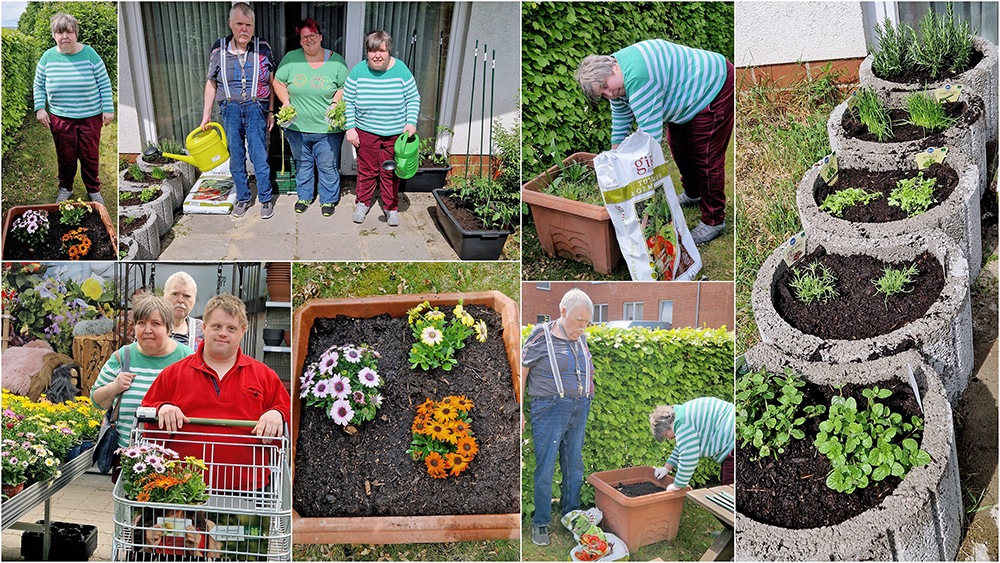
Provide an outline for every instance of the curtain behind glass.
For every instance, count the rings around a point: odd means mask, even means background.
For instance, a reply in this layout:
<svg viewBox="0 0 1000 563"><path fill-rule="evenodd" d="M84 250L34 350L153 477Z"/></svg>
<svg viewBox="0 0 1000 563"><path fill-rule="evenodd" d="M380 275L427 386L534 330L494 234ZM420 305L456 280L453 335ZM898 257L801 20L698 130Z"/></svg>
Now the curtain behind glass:
<svg viewBox="0 0 1000 563"><path fill-rule="evenodd" d="M997 45L998 27L998 11L996 2L954 2L953 11L956 17L969 22L972 27L978 31L978 35ZM928 11L932 10L939 15L947 14L947 2L901 2L897 4L900 22L905 23L917 29L919 22Z"/></svg>
<svg viewBox="0 0 1000 563"><path fill-rule="evenodd" d="M365 34L375 30L383 30L391 34L393 45L391 55L404 63L414 76L421 99L421 104L417 127L417 135L426 139L435 138L440 94L440 82L445 67L453 7L452 3L370 2L366 4Z"/></svg>

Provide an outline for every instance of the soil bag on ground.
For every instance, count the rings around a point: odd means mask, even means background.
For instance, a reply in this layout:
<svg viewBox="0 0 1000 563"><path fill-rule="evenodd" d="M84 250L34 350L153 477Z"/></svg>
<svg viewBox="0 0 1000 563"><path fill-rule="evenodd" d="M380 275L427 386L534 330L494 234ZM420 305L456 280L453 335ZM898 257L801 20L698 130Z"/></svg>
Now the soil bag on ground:
<svg viewBox="0 0 1000 563"><path fill-rule="evenodd" d="M561 524L572 532L576 541L580 541L580 536L588 530L593 525L599 525L603 518L603 513L596 506L585 511L579 510L574 510L569 512L560 519Z"/></svg>
<svg viewBox="0 0 1000 563"><path fill-rule="evenodd" d="M617 149L600 153L594 160L595 171L605 203L615 229L621 252L627 264L633 281L690 281L699 272L702 265L699 252L686 225L682 211L666 166L661 147L648 133L637 131L624 140Z"/></svg>
<svg viewBox="0 0 1000 563"><path fill-rule="evenodd" d="M188 214L230 214L236 202L237 196L233 178L228 175L217 175L203 174L193 186L183 203L183 213Z"/></svg>

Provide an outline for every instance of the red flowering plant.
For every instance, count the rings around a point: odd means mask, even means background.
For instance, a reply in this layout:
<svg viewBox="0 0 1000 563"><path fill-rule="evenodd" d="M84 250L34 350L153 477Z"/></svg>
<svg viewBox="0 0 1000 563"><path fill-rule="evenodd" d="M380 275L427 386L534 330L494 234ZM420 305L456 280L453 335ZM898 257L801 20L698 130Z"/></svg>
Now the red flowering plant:
<svg viewBox="0 0 1000 563"><path fill-rule="evenodd" d="M466 469L478 451L478 445L471 428L471 417L468 412L475 406L463 396L448 396L439 401L428 399L419 406L411 428L413 436L408 452L415 461L423 460L429 474L435 478L444 478L450 475L456 476Z"/></svg>

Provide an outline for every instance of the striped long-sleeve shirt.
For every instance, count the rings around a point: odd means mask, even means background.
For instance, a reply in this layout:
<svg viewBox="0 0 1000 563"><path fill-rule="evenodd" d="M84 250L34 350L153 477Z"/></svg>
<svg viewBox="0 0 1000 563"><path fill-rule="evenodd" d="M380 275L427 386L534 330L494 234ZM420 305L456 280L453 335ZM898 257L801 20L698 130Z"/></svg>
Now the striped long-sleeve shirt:
<svg viewBox="0 0 1000 563"><path fill-rule="evenodd" d="M117 426L119 447L127 447L130 433L135 421L135 413L153 382L163 369L195 352L189 347L179 343L172 353L160 357L148 356L140 352L135 343L130 345L129 358L129 372L136 374L130 386L122 395ZM91 391L91 398L96 390L106 385L111 384L122 370L123 349L112 355L102 368Z"/></svg>
<svg viewBox="0 0 1000 563"><path fill-rule="evenodd" d="M399 134L407 124L416 125L420 106L420 96L417 90L415 81L409 69L399 59L394 59L394 64L386 71L373 71L365 61L361 61L350 71L344 89L346 129L356 127L374 135L387 136Z"/></svg>
<svg viewBox="0 0 1000 563"><path fill-rule="evenodd" d="M80 119L114 111L111 85L105 64L92 47L84 45L78 53L70 55L60 54L55 47L48 49L38 61L33 84L34 112L45 108L47 102L50 113L63 118Z"/></svg>
<svg viewBox="0 0 1000 563"><path fill-rule="evenodd" d="M676 444L667 461L678 469L673 483L680 488L687 485L697 466L700 457L710 457L721 463L735 447L735 429L734 404L714 397L705 397L692 400L674 407L675 414L674 429Z"/></svg>
<svg viewBox="0 0 1000 563"><path fill-rule="evenodd" d="M623 74L625 96L611 100L612 112L612 144L618 144L629 135L634 117L639 129L651 135L659 142L662 136L664 122L679 124L686 123L711 103L724 84L727 76L727 65L723 55L675 44L659 39L638 42L613 54Z"/></svg>

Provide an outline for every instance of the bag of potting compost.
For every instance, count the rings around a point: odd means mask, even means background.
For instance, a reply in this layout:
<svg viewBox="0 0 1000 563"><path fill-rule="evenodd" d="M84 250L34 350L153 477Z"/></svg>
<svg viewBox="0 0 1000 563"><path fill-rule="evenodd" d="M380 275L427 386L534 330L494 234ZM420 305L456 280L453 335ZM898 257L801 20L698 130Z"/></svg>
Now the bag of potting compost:
<svg viewBox="0 0 1000 563"><path fill-rule="evenodd" d="M234 181L230 175L217 175L203 174L193 186L183 203L183 214L230 214L236 202L237 196Z"/></svg>
<svg viewBox="0 0 1000 563"><path fill-rule="evenodd" d="M685 281L692 280L702 266L699 252L689 232L659 144L648 133L637 131L622 142L617 149L600 153L594 160L596 176L608 211L615 229L621 252L627 264L633 281Z"/></svg>
<svg viewBox="0 0 1000 563"><path fill-rule="evenodd" d="M591 526L600 524L604 514L596 507L584 511L580 510L575 510L571 511L562 517L560 521L564 527L573 533L575 540L580 541L581 534L587 531Z"/></svg>

